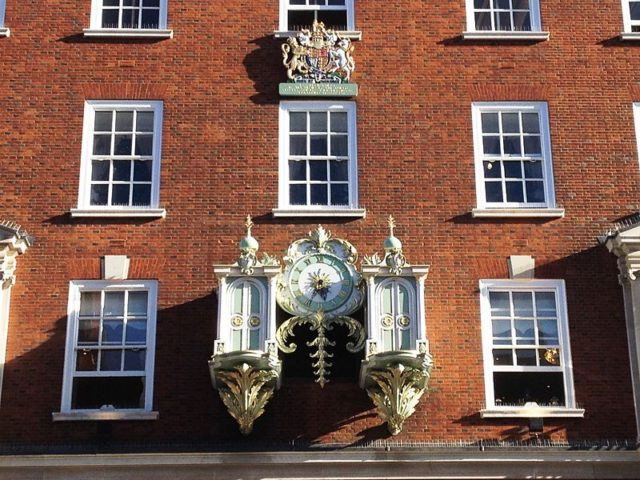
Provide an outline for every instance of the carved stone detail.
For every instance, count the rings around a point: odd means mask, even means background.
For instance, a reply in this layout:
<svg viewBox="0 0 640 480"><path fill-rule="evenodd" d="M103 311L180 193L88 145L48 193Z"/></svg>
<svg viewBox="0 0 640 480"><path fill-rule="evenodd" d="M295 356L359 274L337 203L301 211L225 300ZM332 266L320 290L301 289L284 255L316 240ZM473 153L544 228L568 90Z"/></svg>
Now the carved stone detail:
<svg viewBox="0 0 640 480"><path fill-rule="evenodd" d="M277 372L270 370L259 370L243 362L230 371L217 371L218 380L226 385L226 387L219 386L219 394L229 413L238 423L242 435L249 435L252 431L255 420L263 414L266 405L273 395L274 388L266 386L277 377Z"/></svg>
<svg viewBox="0 0 640 480"><path fill-rule="evenodd" d="M429 356L424 357L429 360L424 362L422 368L406 366L401 363L392 364L384 370L375 370L370 372L368 377L373 383L366 391L376 407L378 414L383 421L387 423L389 432L393 435L399 434L402 430L404 423L415 411L415 407L426 390L432 365Z"/></svg>

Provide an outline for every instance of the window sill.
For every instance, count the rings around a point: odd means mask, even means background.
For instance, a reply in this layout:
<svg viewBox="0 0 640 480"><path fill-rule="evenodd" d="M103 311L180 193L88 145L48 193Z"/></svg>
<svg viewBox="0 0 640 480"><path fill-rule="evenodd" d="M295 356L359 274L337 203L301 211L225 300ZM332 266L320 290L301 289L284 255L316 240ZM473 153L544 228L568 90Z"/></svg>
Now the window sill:
<svg viewBox="0 0 640 480"><path fill-rule="evenodd" d="M564 218L565 214L564 208L474 208L472 211L472 217L475 218Z"/></svg>
<svg viewBox="0 0 640 480"><path fill-rule="evenodd" d="M0 28L0 37L9 37L10 35L10 29L8 28Z"/></svg>
<svg viewBox="0 0 640 480"><path fill-rule="evenodd" d="M640 41L640 32L622 32L619 37L621 41Z"/></svg>
<svg viewBox="0 0 640 480"><path fill-rule="evenodd" d="M343 38L348 38L352 40L362 40L362 31L337 31L338 35ZM300 32L296 31L274 31L273 34L275 38L286 38L295 36Z"/></svg>
<svg viewBox="0 0 640 480"><path fill-rule="evenodd" d="M91 209L75 208L70 210L71 218L88 218L92 217L101 218L128 218L132 217L145 218L166 218L166 210L161 208L149 208L127 209L118 209L114 208L106 209Z"/></svg>
<svg viewBox="0 0 640 480"><path fill-rule="evenodd" d="M521 41L545 41L549 39L551 33L542 31L465 31L462 35L464 40L507 40L514 41L512 40Z"/></svg>
<svg viewBox="0 0 640 480"><path fill-rule="evenodd" d="M159 412L155 411L146 412L136 411L120 411L114 410L112 411L86 411L64 412L52 412L52 419L54 422L65 421L142 421L157 420L159 417Z"/></svg>
<svg viewBox="0 0 640 480"><path fill-rule="evenodd" d="M84 29L83 33L85 37L112 38L145 38L158 39L173 38L173 30L165 29Z"/></svg>
<svg viewBox="0 0 640 480"><path fill-rule="evenodd" d="M511 408L507 407L491 408L479 410L481 418L584 418L585 409L558 407L515 407Z"/></svg>
<svg viewBox="0 0 640 480"><path fill-rule="evenodd" d="M353 208L347 209L326 208L320 209L315 209L277 208L272 210L273 216L277 218L282 217L329 217L352 218L365 218L366 214L366 210Z"/></svg>

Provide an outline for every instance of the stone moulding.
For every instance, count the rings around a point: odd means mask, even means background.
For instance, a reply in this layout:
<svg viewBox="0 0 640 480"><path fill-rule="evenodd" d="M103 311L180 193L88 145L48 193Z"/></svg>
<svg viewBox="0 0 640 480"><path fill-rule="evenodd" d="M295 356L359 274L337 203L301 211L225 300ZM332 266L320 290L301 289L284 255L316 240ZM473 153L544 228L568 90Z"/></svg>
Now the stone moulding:
<svg viewBox="0 0 640 480"><path fill-rule="evenodd" d="M397 435L402 431L405 421L413 414L420 399L427 389L433 363L432 358L428 353L420 354L410 351L394 351L370 356L368 360L364 362L361 371L361 384L365 389L376 407L379 417L387 424L389 432L393 435Z"/></svg>

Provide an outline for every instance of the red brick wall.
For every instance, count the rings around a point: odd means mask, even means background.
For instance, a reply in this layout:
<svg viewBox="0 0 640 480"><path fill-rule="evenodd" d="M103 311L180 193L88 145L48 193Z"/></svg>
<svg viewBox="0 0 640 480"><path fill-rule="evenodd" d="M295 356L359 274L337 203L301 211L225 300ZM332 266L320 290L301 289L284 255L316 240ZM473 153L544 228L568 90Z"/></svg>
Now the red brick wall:
<svg viewBox="0 0 640 480"><path fill-rule="evenodd" d="M231 440L239 438L236 426L210 385L207 363L215 336L216 302L212 263L231 263L236 257L244 215L254 214L262 250L277 254L319 222L272 219L270 210L277 206L278 83L284 80L278 41L271 34L278 26L278 0L211 2L169 0L169 23L176 37L161 41L85 40L80 32L89 25L89 0L7 1L6 23L12 36L0 40L0 137L1 217L19 221L38 241L21 259L13 295L0 421L0 442L67 442L94 438L94 422L52 423L50 414L60 407L69 280L99 277L99 257L106 254L129 254L132 276L159 279L159 299L154 406L160 413L159 421L114 424L113 437L118 440ZM538 278L566 279L577 402L586 409L585 419L547 421L548 435L558 439L634 438L635 430L621 292L614 258L594 240L613 221L638 210L640 182L631 104L640 99L639 46L615 40L623 25L619 0L573 2L542 0L542 22L552 39L539 43L496 43L461 41L460 34L466 27L464 0L437 2L356 0L356 21L364 39L356 44L359 192L366 219L350 221L331 219L322 222L337 236L350 240L362 254L378 251L386 234L385 217L394 214L409 262L431 264L427 285L427 329L435 364L430 387L399 438L404 440L475 439L515 439L524 421L479 419L478 410L485 404L478 292L478 279L507 277L506 258L517 253L535 256ZM160 203L168 212L165 220L71 220L69 210L77 205L84 100L134 98L164 100L164 120ZM470 102L484 100L535 100L548 101L557 203L566 209L566 218L554 220L474 220L469 213L476 203ZM350 443L388 436L355 380L331 383L322 391L310 380L286 381L254 428L253 440L301 440Z"/></svg>

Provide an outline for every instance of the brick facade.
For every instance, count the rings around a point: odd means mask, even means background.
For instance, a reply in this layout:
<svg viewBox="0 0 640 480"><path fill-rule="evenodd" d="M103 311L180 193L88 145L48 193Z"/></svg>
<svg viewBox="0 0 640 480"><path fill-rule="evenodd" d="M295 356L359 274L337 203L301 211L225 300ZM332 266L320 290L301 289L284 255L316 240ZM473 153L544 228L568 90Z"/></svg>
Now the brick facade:
<svg viewBox="0 0 640 480"><path fill-rule="evenodd" d="M427 333L435 364L429 389L399 437L404 441L527 439L526 420L482 420L478 412L485 405L478 280L508 277L507 258L511 255L535 256L537 279L565 279L577 403L586 410L585 418L546 420L545 435L556 440L630 439L636 436L623 303L614 257L596 243L596 236L617 220L639 210L640 179L632 103L640 100L637 45L616 40L623 26L620 1L587 2L541 1L542 29L552 32L549 42L494 42L461 40L466 23L465 2L356 1L356 26L364 35L355 45L357 99L359 202L368 211L364 219L274 219L270 211L278 205L278 83L284 80L279 40L272 35L278 24L278 0L210 2L169 1L169 24L175 38L164 40L88 39L81 33L89 24L89 2L74 0L52 2L7 0L5 23L12 36L0 39L0 135L1 217L19 221L38 241L19 262L12 298L0 421L0 443L62 443L94 440L96 422L52 422L51 413L60 410L69 280L100 278L100 256L127 254L131 259L130 278L159 280L154 408L161 413L157 421L112 423L111 437L118 441L237 441L242 437L210 383L207 365L215 337L217 295L212 265L236 260L244 215L253 214L262 251L279 254L318 223L354 244L361 255L380 251L387 232L385 218L393 213L409 262L432 265L426 284ZM77 205L84 101L142 99L164 101L160 206L167 210L166 219L77 219L68 212ZM560 219L473 219L470 211L476 204L471 101L548 101L556 199L567 215ZM286 378L256 426L251 440L349 444L389 436L356 378L338 379L322 390L310 379Z"/></svg>

